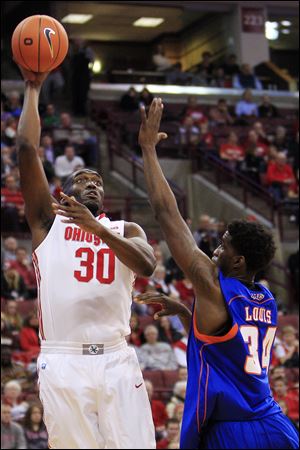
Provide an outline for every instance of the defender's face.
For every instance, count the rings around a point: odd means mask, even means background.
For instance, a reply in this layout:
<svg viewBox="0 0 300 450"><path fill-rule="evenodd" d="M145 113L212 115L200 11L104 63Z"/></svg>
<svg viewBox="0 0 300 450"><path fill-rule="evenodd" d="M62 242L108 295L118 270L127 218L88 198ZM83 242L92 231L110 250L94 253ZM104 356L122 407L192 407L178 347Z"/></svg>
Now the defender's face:
<svg viewBox="0 0 300 450"><path fill-rule="evenodd" d="M78 201L88 207L89 209L98 211L102 210L104 197L103 181L101 176L97 172L91 171L79 171L74 174L73 183L73 190L72 194L76 199Z"/></svg>
<svg viewBox="0 0 300 450"><path fill-rule="evenodd" d="M231 244L230 245L231 238L227 230L221 239L221 243L213 253L212 261L218 266L225 275L231 271L233 267L233 259L236 255L236 253Z"/></svg>

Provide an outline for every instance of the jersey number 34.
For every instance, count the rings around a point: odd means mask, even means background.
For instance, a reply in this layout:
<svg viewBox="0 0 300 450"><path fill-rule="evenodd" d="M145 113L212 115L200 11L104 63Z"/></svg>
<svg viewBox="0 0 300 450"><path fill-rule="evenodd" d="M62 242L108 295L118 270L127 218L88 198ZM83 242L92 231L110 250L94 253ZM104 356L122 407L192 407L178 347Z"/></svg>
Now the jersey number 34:
<svg viewBox="0 0 300 450"><path fill-rule="evenodd" d="M244 369L246 373L250 374L261 375L262 369L266 369L268 371L270 361L271 351L272 346L275 336L276 331L276 327L268 327L264 338L262 344L262 348L261 363L260 361L258 348L259 346L259 332L258 327L254 326L241 326L240 331L243 337L245 343L248 344L249 355L246 358L245 362Z"/></svg>

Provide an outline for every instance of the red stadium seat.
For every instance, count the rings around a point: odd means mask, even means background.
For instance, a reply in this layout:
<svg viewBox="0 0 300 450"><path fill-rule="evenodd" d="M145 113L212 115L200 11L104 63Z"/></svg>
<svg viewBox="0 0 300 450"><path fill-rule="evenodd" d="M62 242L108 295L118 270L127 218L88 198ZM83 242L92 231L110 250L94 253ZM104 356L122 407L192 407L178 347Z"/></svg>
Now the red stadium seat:
<svg viewBox="0 0 300 450"><path fill-rule="evenodd" d="M164 388L164 385L163 372L159 370L152 370L154 371L148 370L144 370L143 372L143 376L145 380L148 380L152 382L154 389L155 390Z"/></svg>
<svg viewBox="0 0 300 450"><path fill-rule="evenodd" d="M164 387L167 389L172 391L175 383L178 381L178 371L176 370L164 370L163 373Z"/></svg>

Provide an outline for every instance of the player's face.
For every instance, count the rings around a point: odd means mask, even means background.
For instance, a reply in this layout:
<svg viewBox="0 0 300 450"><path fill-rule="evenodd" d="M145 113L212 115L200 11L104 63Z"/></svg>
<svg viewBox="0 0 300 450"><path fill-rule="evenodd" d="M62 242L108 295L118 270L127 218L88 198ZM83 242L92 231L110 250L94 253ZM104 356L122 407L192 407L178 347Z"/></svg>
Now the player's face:
<svg viewBox="0 0 300 450"><path fill-rule="evenodd" d="M234 259L237 255L234 249L230 243L231 239L230 234L226 231L221 240L220 244L214 252L213 254L212 261L220 268L224 275L228 274L232 271L234 263Z"/></svg>
<svg viewBox="0 0 300 450"><path fill-rule="evenodd" d="M72 194L76 199L78 201L86 206L90 209L92 213L96 214L102 211L104 195L103 182L102 178L97 172L91 171L85 171L79 171L74 174L73 179Z"/></svg>

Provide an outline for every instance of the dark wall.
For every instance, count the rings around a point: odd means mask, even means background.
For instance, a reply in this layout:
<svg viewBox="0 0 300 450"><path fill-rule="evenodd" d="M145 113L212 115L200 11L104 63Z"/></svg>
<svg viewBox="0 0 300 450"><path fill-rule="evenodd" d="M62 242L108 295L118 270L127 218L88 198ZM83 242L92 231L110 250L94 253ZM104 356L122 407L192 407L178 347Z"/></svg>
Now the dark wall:
<svg viewBox="0 0 300 450"><path fill-rule="evenodd" d="M290 75L297 78L299 77L299 51L297 50L280 50L270 49L270 51L271 61L283 69L287 69Z"/></svg>

